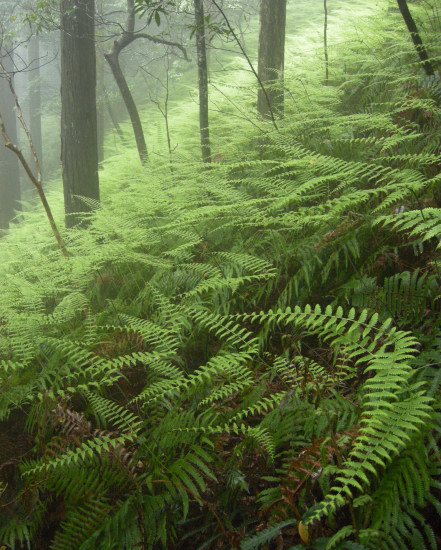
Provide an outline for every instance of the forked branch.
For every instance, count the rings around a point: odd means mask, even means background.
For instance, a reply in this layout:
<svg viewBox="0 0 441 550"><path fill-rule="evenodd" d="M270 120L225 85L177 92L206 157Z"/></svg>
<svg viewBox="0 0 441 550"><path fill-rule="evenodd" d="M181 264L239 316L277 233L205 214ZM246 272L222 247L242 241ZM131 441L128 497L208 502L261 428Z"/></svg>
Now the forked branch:
<svg viewBox="0 0 441 550"><path fill-rule="evenodd" d="M54 219L43 189L41 179L41 170L39 161L35 150L30 132L24 120L21 108L13 85L11 77L0 60L0 69L2 77L6 78L12 95L14 99L16 109L17 117L27 137L30 149L35 165L35 175L18 146L11 141L7 133L1 112L0 113L0 125L1 133L5 142L5 147L16 154L28 177L37 190L40 200L43 205L53 233L64 257L68 258L68 253L65 245L59 232Z"/></svg>

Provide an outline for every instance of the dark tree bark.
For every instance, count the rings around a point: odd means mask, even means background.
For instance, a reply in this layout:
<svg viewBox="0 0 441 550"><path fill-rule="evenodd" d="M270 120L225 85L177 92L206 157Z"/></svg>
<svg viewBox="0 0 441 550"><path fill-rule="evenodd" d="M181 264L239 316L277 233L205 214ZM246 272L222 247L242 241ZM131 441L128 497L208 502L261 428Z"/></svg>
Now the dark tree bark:
<svg viewBox="0 0 441 550"><path fill-rule="evenodd" d="M400 11L408 29L420 60L427 75L430 76L434 76L435 72L428 55L419 33L415 22L409 10L406 0L397 0Z"/></svg>
<svg viewBox="0 0 441 550"><path fill-rule="evenodd" d="M197 53L198 79L199 95L199 110L200 134L202 157L203 162L209 163L211 159L211 151L209 131L208 96L208 69L206 49L204 8L203 0L194 0L195 20L195 30Z"/></svg>
<svg viewBox="0 0 441 550"><path fill-rule="evenodd" d="M97 58L96 62L97 80L96 90L97 102L97 139L98 161L100 166L104 159L104 135L105 131L104 126L104 59L103 52L97 43L96 50L96 54ZM98 18L102 18L103 14L103 8L102 1L96 0L96 9Z"/></svg>
<svg viewBox="0 0 441 550"><path fill-rule="evenodd" d="M43 167L42 137L41 118L41 93L40 70L40 61L39 40L39 36L33 36L30 40L28 48L28 61L30 69L28 82L29 92L29 112L30 110L29 126L34 148L39 161L42 174L44 174Z"/></svg>
<svg viewBox="0 0 441 550"><path fill-rule="evenodd" d="M0 229L8 229L11 221L15 216L15 212L19 207L18 201L20 200L19 168L17 157L9 150L2 145L0 148ZM8 81L2 69L0 69L0 111L4 125L8 130L10 137L16 144L17 138L17 130L16 119L14 109L14 100L9 89ZM3 50L0 51L1 60L5 70L10 74L13 70L13 61L11 55Z"/></svg>
<svg viewBox="0 0 441 550"><path fill-rule="evenodd" d="M283 78L285 39L286 15L286 6L287 0L260 0L260 24L258 58L258 74L260 82L265 86L265 90L259 88L257 105L258 111L263 118L273 118L274 113L283 116L284 104Z"/></svg>
<svg viewBox="0 0 441 550"><path fill-rule="evenodd" d="M61 99L62 103L61 116L61 153L66 220L66 227L72 227L81 221L79 213L93 210L93 206L87 204L76 196L82 196L99 201L99 191L97 141L96 80L96 59L94 37L94 0L61 0Z"/></svg>

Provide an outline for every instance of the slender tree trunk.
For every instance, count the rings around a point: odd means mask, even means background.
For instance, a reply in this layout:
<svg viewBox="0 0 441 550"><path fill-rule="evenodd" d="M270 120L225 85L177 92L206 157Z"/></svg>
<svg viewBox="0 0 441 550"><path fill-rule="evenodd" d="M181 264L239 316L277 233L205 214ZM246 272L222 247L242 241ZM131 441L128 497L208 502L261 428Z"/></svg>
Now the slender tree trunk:
<svg viewBox="0 0 441 550"><path fill-rule="evenodd" d="M2 145L0 148L0 229L8 229L11 221L15 216L15 211L19 209L20 192L19 171L18 161L15 155ZM3 122L9 133L11 140L17 141L17 129L14 105L14 99L10 92L7 79L0 74L0 113L2 114ZM10 74L14 71L12 55L1 49L0 55L4 68Z"/></svg>
<svg viewBox="0 0 441 550"><path fill-rule="evenodd" d="M97 89L96 93L97 99L97 137L98 159L99 166L104 159L104 132L105 134L104 124L104 53L97 42L96 53L97 58L96 62L97 78ZM96 0L96 10L98 19L102 19L103 15L103 4L102 0Z"/></svg>
<svg viewBox="0 0 441 550"><path fill-rule="evenodd" d="M141 122L138 110L130 90L119 63L119 51L116 45L116 40L110 52L105 54L105 57L111 69L128 112L131 122L140 159L143 165L148 159L148 153Z"/></svg>
<svg viewBox="0 0 441 550"><path fill-rule="evenodd" d="M103 92L104 84L103 57L101 54L97 59L97 145L98 163L101 164L104 159L104 101Z"/></svg>
<svg viewBox="0 0 441 550"><path fill-rule="evenodd" d="M129 115L131 122L141 163L144 164L148 159L148 153L143 130L138 110L130 90L119 63L119 54L128 45L135 40L136 36L134 33L135 29L135 10L134 0L127 0L126 9L127 14L126 23L126 27L120 36L114 42L109 52L105 54L105 58L109 64Z"/></svg>
<svg viewBox="0 0 441 550"><path fill-rule="evenodd" d="M173 166L172 154L171 139L169 123L169 103L170 81L170 58L168 54L167 56L166 75L166 79L164 87L165 89L164 105L163 109L158 101L158 107L160 111L164 118L165 124L167 144L168 146L170 171L172 175L174 171Z"/></svg>
<svg viewBox="0 0 441 550"><path fill-rule="evenodd" d="M186 60L188 59L185 49L182 45L165 39L161 37L140 32L135 32L135 0L126 0L126 11L127 15L125 27L119 37L115 40L109 52L105 54L105 58L108 62L114 76L130 117L134 133L140 159L143 164L147 161L148 154L141 122L137 108L120 66L119 61L119 55L122 50L137 39L143 38L152 42L176 47L182 51Z"/></svg>
<svg viewBox="0 0 441 550"><path fill-rule="evenodd" d="M108 95L107 91L104 87L104 100L109 117L122 143L126 143L126 139L118 121L114 114Z"/></svg>
<svg viewBox="0 0 441 550"><path fill-rule="evenodd" d="M197 53L198 76L199 96L199 110L200 134L202 157L203 162L209 163L211 160L211 151L209 129L208 98L208 70L206 48L204 11L203 0L194 0L195 20L195 30Z"/></svg>
<svg viewBox="0 0 441 550"><path fill-rule="evenodd" d="M428 55L419 33L415 22L409 10L406 0L397 0L398 6L411 36L417 53L425 71L428 76L434 76L435 72Z"/></svg>
<svg viewBox="0 0 441 550"><path fill-rule="evenodd" d="M325 85L328 85L329 77L329 65L328 48L327 31L328 23L328 19L327 0L324 0L324 46L325 68Z"/></svg>
<svg viewBox="0 0 441 550"><path fill-rule="evenodd" d="M265 85L265 90L259 89L257 105L258 111L263 118L271 118L273 112L283 117L284 105L283 74L284 66L285 33L286 21L286 6L287 0L260 0L260 24L258 58L258 72L259 80Z"/></svg>
<svg viewBox="0 0 441 550"><path fill-rule="evenodd" d="M41 91L39 37L34 35L30 40L28 48L28 64L31 69L28 74L29 76L28 84L29 90L29 112L30 110L29 126L34 148L40 164L40 170L44 176L43 163L42 138L41 115Z"/></svg>
<svg viewBox="0 0 441 550"><path fill-rule="evenodd" d="M62 19L61 32L61 152L66 221L66 227L71 227L83 221L79 213L91 211L99 197L98 161L97 146L96 78L96 60L94 36L94 0L61 0L61 15ZM92 199L92 202L84 202L78 196Z"/></svg>
<svg viewBox="0 0 441 550"><path fill-rule="evenodd" d="M166 131L167 142L169 155L169 161L170 171L172 175L174 171L173 166L172 154L171 139L170 133L168 105L169 101L169 78L170 66L169 59L167 56L167 62L166 85L166 91L164 103L164 115Z"/></svg>
<svg viewBox="0 0 441 550"><path fill-rule="evenodd" d="M242 54L246 60L249 66L252 73L255 77L258 83L260 91L266 99L266 104L270 106L270 101L266 90L261 80L252 63L250 58L246 52L242 43L239 39L235 31L231 25L228 18L225 13L225 12L216 0L211 0L212 4L217 8L219 12L222 16L226 24L229 31L233 37L237 44ZM274 127L278 132L278 127L275 119L274 114L271 108L269 108L269 116L271 119Z"/></svg>

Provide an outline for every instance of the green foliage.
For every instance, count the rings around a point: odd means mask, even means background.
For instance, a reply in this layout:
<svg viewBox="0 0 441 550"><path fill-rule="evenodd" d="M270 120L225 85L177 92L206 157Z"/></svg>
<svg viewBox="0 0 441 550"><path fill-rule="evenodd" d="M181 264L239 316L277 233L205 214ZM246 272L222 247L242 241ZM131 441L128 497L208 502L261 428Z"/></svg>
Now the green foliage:
<svg viewBox="0 0 441 550"><path fill-rule="evenodd" d="M256 535L242 541L241 546L241 550L251 550L261 548L265 544L274 539L278 535L279 535L282 529L293 524L295 520L288 520L283 522L273 525Z"/></svg>
<svg viewBox="0 0 441 550"><path fill-rule="evenodd" d="M117 156L107 161L102 172L103 200L86 231L72 229L64 236L71 257L63 259L36 210L20 214L20 221L0 243L2 287L0 305L0 543L12 548L88 549L184 548L190 539L193 548L257 548L276 543L299 549L306 531L311 549L436 549L437 516L440 512L439 413L440 297L439 86L418 74L413 46L392 13L377 20L364 20L364 43L350 37L335 50L329 85L322 85L321 65L294 66L286 72L286 113L276 132L247 109L248 128L242 120L217 120L212 128L226 131L224 159L204 170L184 152L175 157L172 174L167 163L157 160L145 169ZM425 37L431 43L431 22Z"/></svg>

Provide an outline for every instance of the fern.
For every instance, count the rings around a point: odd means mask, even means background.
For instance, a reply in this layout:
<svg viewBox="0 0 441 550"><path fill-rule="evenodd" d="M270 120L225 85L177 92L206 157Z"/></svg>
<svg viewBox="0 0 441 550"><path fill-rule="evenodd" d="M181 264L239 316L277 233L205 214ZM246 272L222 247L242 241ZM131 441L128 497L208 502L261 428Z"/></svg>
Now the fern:
<svg viewBox="0 0 441 550"><path fill-rule="evenodd" d="M391 227L395 230L400 231L407 232L410 238L418 241L422 243L435 239L437 241L437 249L440 245L439 238L441 234L441 214L440 209L430 208L425 208L422 210L413 210L401 213L395 216L384 216L378 218L377 223L383 223Z"/></svg>
<svg viewBox="0 0 441 550"><path fill-rule="evenodd" d="M378 314L370 316L365 309L356 319L354 309L345 317L341 308L334 313L329 305L323 314L319 306L313 309L308 306L303 310L298 307L284 311L263 313L253 316L262 322L291 324L304 328L308 333L319 332L323 338L331 340L333 348L337 350L339 355L351 360L369 376L364 385L361 397L361 427L348 456L335 473L335 484L321 504L313 510L307 521L312 522L323 516L332 513L346 503L347 499L369 491L372 481L372 476L377 477L395 457L400 456L415 434L421 432L431 415L431 400L425 394L419 382L413 381L413 369L405 362L411 360L417 351L416 342L409 334L390 328L390 321L380 324Z"/></svg>
<svg viewBox="0 0 441 550"><path fill-rule="evenodd" d="M288 520L271 526L258 534L248 538L242 541L241 546L241 550L250 550L259 548L271 541L278 536L283 528L291 525L296 522L293 520Z"/></svg>
<svg viewBox="0 0 441 550"><path fill-rule="evenodd" d="M310 47L307 63L297 53L285 69L286 111L275 132L254 114L255 85L243 70L216 84L213 96L228 116L213 113L213 139L224 157L205 171L195 160L196 138L185 133L195 107L188 103L172 114L181 143L174 155L172 175L167 160L152 159L147 173L130 162L130 149L105 161L102 172L103 202L90 218L88 231L72 229L64 236L70 251L69 263L60 257L36 210L25 211L1 242L0 349L0 543L16 549L30 547L50 530L47 546L56 550L183 547L186 534L194 547L260 548L279 538L286 547L299 548L298 522L308 526L311 548L360 549L434 548L433 519L424 511L429 502L439 513L439 433L436 413L439 390L439 151L440 84L420 76L414 49L396 14L385 15L385 6L358 0L355 6L364 8L361 33L347 31L330 49L330 80L324 87L315 29L304 21L305 41ZM439 19L414 3L435 62L439 61ZM55 215L63 217L58 191L54 190ZM51 507L60 504L61 514L53 518Z"/></svg>

